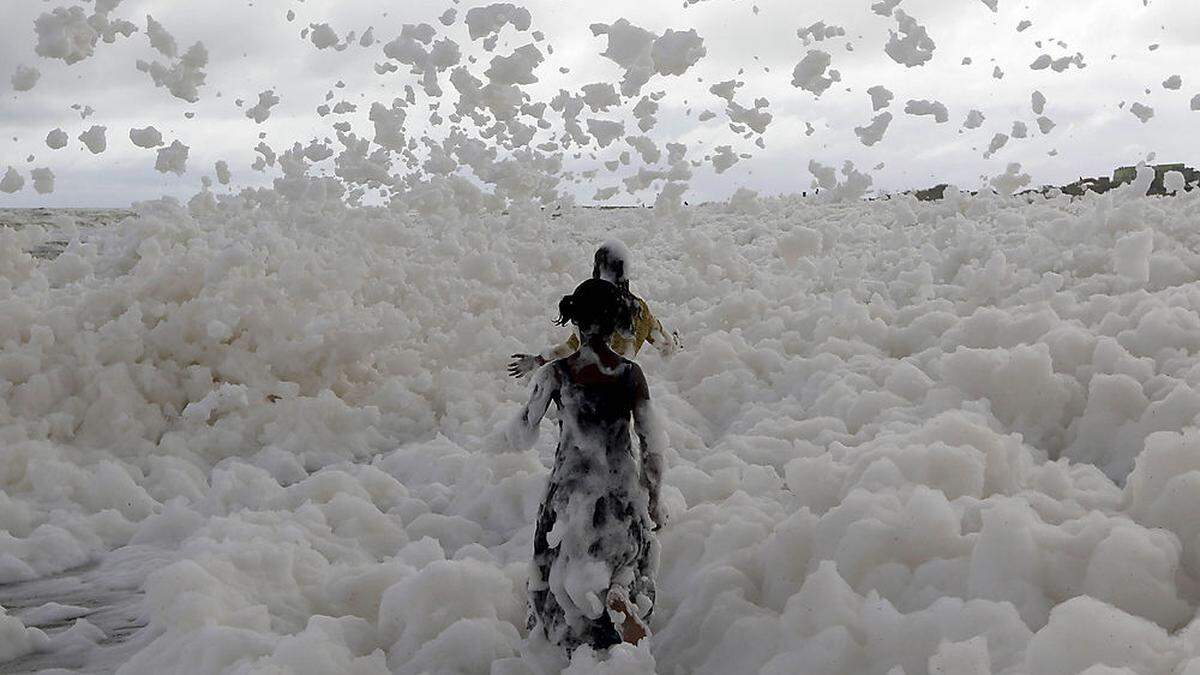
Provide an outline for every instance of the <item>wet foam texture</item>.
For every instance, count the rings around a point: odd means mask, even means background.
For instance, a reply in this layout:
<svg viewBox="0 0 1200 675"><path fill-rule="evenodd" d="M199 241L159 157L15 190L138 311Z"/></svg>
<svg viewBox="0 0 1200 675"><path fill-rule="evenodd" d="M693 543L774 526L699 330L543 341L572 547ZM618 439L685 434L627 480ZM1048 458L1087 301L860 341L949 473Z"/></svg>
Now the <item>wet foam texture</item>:
<svg viewBox="0 0 1200 675"><path fill-rule="evenodd" d="M687 346L669 359L649 348L640 356L667 439L658 595L649 643L603 655L581 650L567 672L809 673L1036 672L1179 672L1200 654L1193 635L1200 559L1200 436L1192 426L1200 407L1196 193L1170 198L1138 198L1135 186L1083 199L949 195L933 204L902 198L852 204L739 196L665 217L653 209L461 218L448 204L422 213L345 206L313 179L290 200L268 190L142 204L137 215L44 261L23 253L51 234L40 229L0 230L0 345L0 583L29 582L86 564L160 560L142 584L141 628L119 672L555 672L551 651L525 634L525 589L534 520L556 438L546 432L531 451L512 451L500 432L528 397L527 382L504 378L506 355L563 338L551 323L556 298L588 274L595 245L619 237L635 258L632 287ZM85 649L99 660L107 649L89 624L46 633L0 614L5 660L41 650Z"/></svg>

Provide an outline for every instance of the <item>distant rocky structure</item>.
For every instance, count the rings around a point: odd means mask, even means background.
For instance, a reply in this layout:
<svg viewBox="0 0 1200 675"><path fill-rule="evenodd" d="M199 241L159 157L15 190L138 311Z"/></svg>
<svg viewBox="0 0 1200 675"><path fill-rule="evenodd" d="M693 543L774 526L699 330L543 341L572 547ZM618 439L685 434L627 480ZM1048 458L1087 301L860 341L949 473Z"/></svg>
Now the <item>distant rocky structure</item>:
<svg viewBox="0 0 1200 675"><path fill-rule="evenodd" d="M927 189L913 191L914 196L920 201L935 201L943 199L945 191L950 185L943 183Z"/></svg>
<svg viewBox="0 0 1200 675"><path fill-rule="evenodd" d="M1137 175L1137 166L1122 166L1115 170L1111 176L1081 178L1069 184L1061 186L1045 186L1024 191L1019 194L1036 193L1047 194L1052 188L1072 196L1081 196L1089 191L1101 194L1134 181ZM1184 177L1184 190L1200 189L1200 171L1190 167L1183 163L1171 163L1150 166L1155 172L1155 176L1147 192L1150 195L1166 195L1174 192L1167 189L1166 178L1168 173L1177 172ZM945 191L949 186L943 183L926 189L909 191L904 194L913 194L919 201L936 201L944 198Z"/></svg>
<svg viewBox="0 0 1200 675"><path fill-rule="evenodd" d="M1103 193L1120 186L1131 183L1137 178L1137 166L1124 166L1116 169L1111 177L1083 178L1060 188L1066 194L1079 197L1088 191ZM1184 178L1186 190L1194 189L1200 180L1200 172L1181 163L1161 164L1150 166L1155 172L1155 176L1147 193L1151 195L1167 195L1168 191L1165 186L1166 175L1171 171L1179 172Z"/></svg>
<svg viewBox="0 0 1200 675"><path fill-rule="evenodd" d="M122 220L135 215L133 211L125 209L83 208L0 208L0 228L9 228L19 230L29 227L42 227L51 235L28 252L35 257L45 259L54 259L65 250L71 236L86 240L94 234ZM63 234L64 229L74 233L70 236Z"/></svg>

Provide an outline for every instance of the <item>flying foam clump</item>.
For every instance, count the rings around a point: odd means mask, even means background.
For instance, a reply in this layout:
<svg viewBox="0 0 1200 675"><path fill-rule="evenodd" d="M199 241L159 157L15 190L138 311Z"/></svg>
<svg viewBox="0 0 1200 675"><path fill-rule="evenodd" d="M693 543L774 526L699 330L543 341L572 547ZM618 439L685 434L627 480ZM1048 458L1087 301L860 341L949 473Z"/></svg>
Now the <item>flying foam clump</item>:
<svg viewBox="0 0 1200 675"><path fill-rule="evenodd" d="M836 70L828 69L832 59L830 53L819 50L809 50L805 57L795 66L793 73L792 86L800 88L819 96L823 93L835 82L840 81L840 73Z"/></svg>
<svg viewBox="0 0 1200 675"><path fill-rule="evenodd" d="M153 126L148 126L140 129L136 128L130 129L129 134L130 139L133 144L139 147L148 149L157 147L163 145L163 138L161 133Z"/></svg>
<svg viewBox="0 0 1200 675"><path fill-rule="evenodd" d="M889 106L894 97L893 92L881 85L876 85L868 88L867 92L871 98L873 111L877 112Z"/></svg>
<svg viewBox="0 0 1200 675"><path fill-rule="evenodd" d="M246 111L245 116L258 124L265 122L270 116L271 108L279 103L281 99L273 90L267 90L260 93L257 104Z"/></svg>
<svg viewBox="0 0 1200 675"><path fill-rule="evenodd" d="M312 24L309 28L309 40L317 49L322 50L332 47L337 47L341 41L341 39L333 28L327 23L322 23L318 24Z"/></svg>
<svg viewBox="0 0 1200 675"><path fill-rule="evenodd" d="M1073 65L1081 69L1087 66L1081 53L1077 53L1074 55L1055 58L1047 54L1043 54L1036 58L1030 65L1030 69L1036 71L1049 69L1055 72L1061 73Z"/></svg>
<svg viewBox="0 0 1200 675"><path fill-rule="evenodd" d="M871 10L878 15L888 17L892 16L894 10L903 0L878 0L871 5Z"/></svg>
<svg viewBox="0 0 1200 675"><path fill-rule="evenodd" d="M39 194L49 194L53 192L55 188L55 173L49 168L43 167L33 169L30 173L35 191Z"/></svg>
<svg viewBox="0 0 1200 675"><path fill-rule="evenodd" d="M897 9L892 13L898 24L897 31L890 31L890 38L885 47L885 53L898 63L910 68L923 65L932 59L936 44L929 35L925 27L920 24L902 10Z"/></svg>
<svg viewBox="0 0 1200 675"><path fill-rule="evenodd" d="M1002 196L1009 196L1015 193L1019 189L1031 183L1031 177L1027 174L1022 173L1022 164L1013 162L1009 164L1006 169L1005 173L1001 174L990 179L989 184Z"/></svg>
<svg viewBox="0 0 1200 675"><path fill-rule="evenodd" d="M176 140L171 145L158 150L154 169L161 173L171 172L182 176L186 171L186 167L189 151L189 147Z"/></svg>
<svg viewBox="0 0 1200 675"><path fill-rule="evenodd" d="M1044 112L1047 100L1044 94L1040 91L1034 91L1031 95L1031 107L1034 113L1041 116Z"/></svg>
<svg viewBox="0 0 1200 675"><path fill-rule="evenodd" d="M68 66L93 56L99 35L90 24L82 8L77 6L55 8L51 12L42 14L35 19L35 30L37 35L36 54L43 57L63 60Z"/></svg>
<svg viewBox="0 0 1200 675"><path fill-rule="evenodd" d="M624 136L624 124L618 121L589 118L587 121L587 130L595 139L598 146L602 148L606 147L618 138Z"/></svg>
<svg viewBox="0 0 1200 675"><path fill-rule="evenodd" d="M402 27L400 36L382 46L384 55L410 67L412 74L422 75L422 85L426 94L431 97L441 96L442 90L439 83L438 74L458 64L461 59L461 52L458 44L448 38L444 38L435 42L436 30L428 24L407 24Z"/></svg>
<svg viewBox="0 0 1200 675"><path fill-rule="evenodd" d="M707 54L703 40L694 30L682 31L669 30L661 36L632 24L627 20L622 18L611 24L596 23L589 26L594 36L607 36L607 47L601 55L613 61L625 71L621 83L621 94L627 97L638 96L642 88L655 73L666 75L682 75Z"/></svg>
<svg viewBox="0 0 1200 675"><path fill-rule="evenodd" d="M756 134L764 134L773 119L773 115L768 111L769 101L763 97L754 100L754 108L748 108L730 100L727 106L726 112L731 122L738 125L743 125Z"/></svg>
<svg viewBox="0 0 1200 675"><path fill-rule="evenodd" d="M128 38L138 31L137 25L130 21L123 19L113 19L108 16L120 4L121 0L98 0L95 4L95 12L88 19L89 24L97 31L102 41L107 44L113 44L118 36Z"/></svg>
<svg viewBox="0 0 1200 675"><path fill-rule="evenodd" d="M930 116L934 117L936 123L941 124L947 122L949 118L949 112L945 105L939 101L923 100L910 100L906 102L904 113L914 116Z"/></svg>
<svg viewBox="0 0 1200 675"><path fill-rule="evenodd" d="M204 85L206 78L205 68L208 62L208 53L203 43L197 42L178 59L168 65L157 61L149 62L139 59L136 64L138 70L148 73L157 87L165 87L175 97L193 103L199 100L198 88Z"/></svg>
<svg viewBox="0 0 1200 675"><path fill-rule="evenodd" d="M151 15L146 15L146 22L147 23L146 34L152 47L163 55L170 59L175 59L178 55L178 48L177 43L173 35L160 23L154 19Z"/></svg>
<svg viewBox="0 0 1200 675"><path fill-rule="evenodd" d="M24 187L25 181L24 177L12 166L8 166L7 170L0 180L0 191L10 194L20 191Z"/></svg>
<svg viewBox="0 0 1200 675"><path fill-rule="evenodd" d="M41 77L40 71L35 67L24 66L26 65L18 65L11 79L12 90L21 92L32 90Z"/></svg>
<svg viewBox="0 0 1200 675"><path fill-rule="evenodd" d="M1010 139L1010 136L1003 133L996 133L991 140L988 148L983 155L985 159L992 156L1006 145Z"/></svg>
<svg viewBox="0 0 1200 675"><path fill-rule="evenodd" d="M373 103L369 115L369 119L374 125L375 133L373 141L382 147L399 152L404 151L408 145L406 137L403 131L407 113L400 101L395 100L390 108L385 106L378 102Z"/></svg>
<svg viewBox="0 0 1200 675"><path fill-rule="evenodd" d="M107 127L99 125L93 125L78 137L92 154L101 154L107 149L107 142L106 135Z"/></svg>
<svg viewBox="0 0 1200 675"><path fill-rule="evenodd" d="M1139 102L1135 102L1130 107L1131 114L1138 118L1140 122L1144 124L1154 117L1155 113L1155 109Z"/></svg>
<svg viewBox="0 0 1200 675"><path fill-rule="evenodd" d="M716 147L711 159L714 168L717 174L723 173L740 161L740 157L733 151L731 145L722 145Z"/></svg>
<svg viewBox="0 0 1200 675"><path fill-rule="evenodd" d="M833 167L826 166L815 160L810 160L808 167L810 173L814 176L813 187L825 191L819 195L824 202L852 202L858 200L867 193L873 182L872 176L858 171L850 160L845 161L840 172L844 178L839 179L837 170Z"/></svg>
<svg viewBox="0 0 1200 675"><path fill-rule="evenodd" d="M48 148L56 150L65 147L69 141L69 137L67 133L60 128L57 128L48 132L45 141Z"/></svg>
<svg viewBox="0 0 1200 675"><path fill-rule="evenodd" d="M707 53L703 40L694 29L679 31L669 29L653 41L651 48L651 56L656 72L661 75L680 76L702 59Z"/></svg>
<svg viewBox="0 0 1200 675"><path fill-rule="evenodd" d="M489 5L471 8L466 12L465 20L471 40L483 39L483 48L487 51L492 51L497 44L501 30L507 25L512 25L515 30L523 32L530 28L532 19L530 12L526 9L510 3L494 3Z"/></svg>
<svg viewBox="0 0 1200 675"><path fill-rule="evenodd" d="M828 39L844 36L847 33L843 27L834 25L827 25L822 21L818 21L811 25L797 30L797 37L801 39L804 45L807 46L813 42L821 42Z"/></svg>
<svg viewBox="0 0 1200 675"><path fill-rule="evenodd" d="M893 118L891 113L886 111L873 118L871 123L862 127L857 127L853 130L862 144L869 147L874 145L880 141L887 130Z"/></svg>

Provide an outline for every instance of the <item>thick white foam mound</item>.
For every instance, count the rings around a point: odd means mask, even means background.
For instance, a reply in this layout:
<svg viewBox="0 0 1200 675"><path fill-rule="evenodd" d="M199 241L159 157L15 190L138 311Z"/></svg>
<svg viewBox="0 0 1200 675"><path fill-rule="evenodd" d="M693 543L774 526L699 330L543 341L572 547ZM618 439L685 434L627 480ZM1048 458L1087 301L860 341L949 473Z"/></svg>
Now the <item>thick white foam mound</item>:
<svg viewBox="0 0 1200 675"><path fill-rule="evenodd" d="M167 558L146 580L142 629L121 672L554 672L553 651L526 636L524 594L533 524L556 434L544 433L535 451L507 453L497 433L525 400L528 384L504 377L505 357L564 337L552 325L557 297L588 275L595 246L619 236L640 261L632 285L687 346L668 360L650 349L640 357L669 440L659 593L649 645L576 656L569 673L1023 673L1176 672L1200 666L1194 623L1200 555L1200 435L1191 427L1198 412L1197 197L1134 198L1151 176L1133 186L1083 199L972 197L837 204L798 199L760 200L747 190L734 201L659 219L652 210L539 212L467 220L434 199L423 214L347 208L322 198L320 178L223 200L205 192L185 207L164 201L46 262L23 253L47 234L1 229L0 356L0 584L45 577L89 562ZM39 649L80 649L79 634L34 631L0 611L6 659Z"/></svg>

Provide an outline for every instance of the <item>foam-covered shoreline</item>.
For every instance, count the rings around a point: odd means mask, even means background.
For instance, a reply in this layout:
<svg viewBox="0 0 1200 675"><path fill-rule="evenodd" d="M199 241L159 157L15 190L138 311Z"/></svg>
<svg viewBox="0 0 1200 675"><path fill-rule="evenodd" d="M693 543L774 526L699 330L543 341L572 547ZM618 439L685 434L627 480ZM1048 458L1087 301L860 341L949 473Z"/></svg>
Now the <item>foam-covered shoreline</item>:
<svg viewBox="0 0 1200 675"><path fill-rule="evenodd" d="M36 227L1 232L1 406L0 572L7 583L27 581L145 547L174 558L147 577L138 650L121 672L296 670L526 672L537 651L524 641L524 583L530 536L554 435L529 453L503 452L495 433L525 398L525 385L502 376L506 355L554 339L552 300L585 275L595 242L618 236L636 253L634 288L688 345L670 360L648 352L642 359L670 441L663 499L669 511L652 642L598 665L581 653L571 672L886 672L898 664L911 674L937 664L948 672L1077 673L1093 662L1163 673L1190 660L1200 554L1193 483L1200 478L1196 360L1197 197L1143 198L1132 187L1080 199L954 195L930 204L907 198L852 204L752 197L686 210L681 218L640 210L436 219L321 200L258 202L250 197L141 204L137 214L45 261L25 253L47 235ZM38 648L63 648L52 630L45 642L9 615L2 629Z"/></svg>

